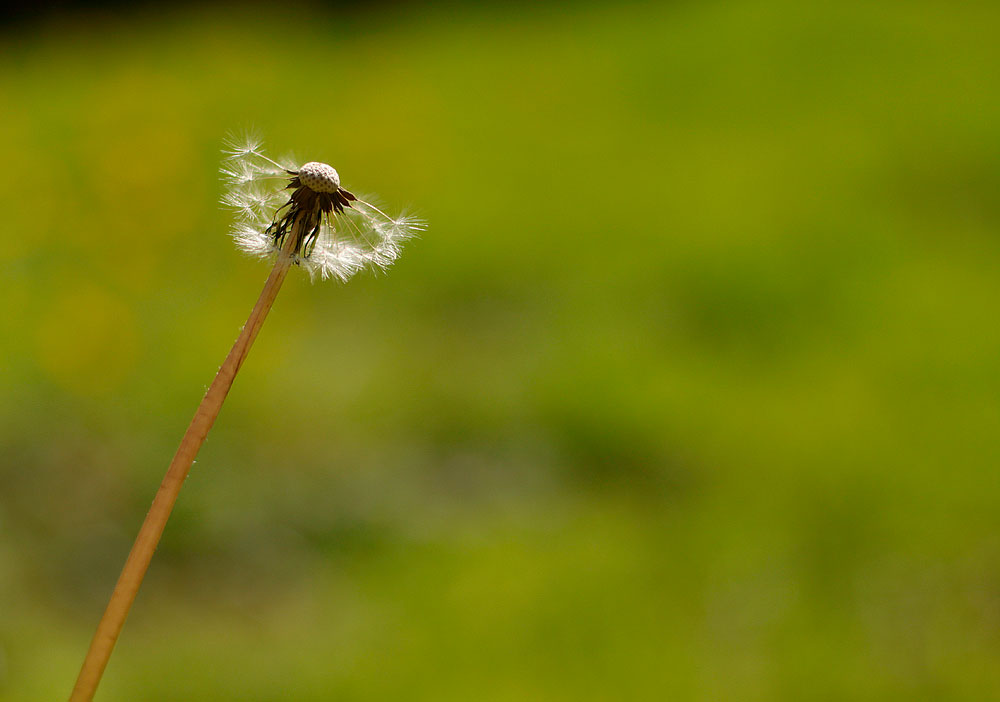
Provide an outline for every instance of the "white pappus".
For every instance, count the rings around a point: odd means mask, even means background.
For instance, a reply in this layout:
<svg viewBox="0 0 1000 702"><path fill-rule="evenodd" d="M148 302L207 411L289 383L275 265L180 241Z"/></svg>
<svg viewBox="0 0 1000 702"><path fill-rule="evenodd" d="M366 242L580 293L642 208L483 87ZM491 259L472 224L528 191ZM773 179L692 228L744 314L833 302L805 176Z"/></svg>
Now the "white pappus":
<svg viewBox="0 0 1000 702"><path fill-rule="evenodd" d="M297 218L303 219L302 232L293 249L293 260L313 277L335 278L345 282L361 270L383 270L392 264L400 254L401 243L426 228L421 220L405 215L392 218L375 205L342 188L338 172L329 165L315 161L297 165L291 159L273 160L263 152L261 139L253 134L227 140L222 173L226 188L222 203L235 211L237 218L232 227L232 234L239 248L250 255L266 258L277 253Z"/></svg>

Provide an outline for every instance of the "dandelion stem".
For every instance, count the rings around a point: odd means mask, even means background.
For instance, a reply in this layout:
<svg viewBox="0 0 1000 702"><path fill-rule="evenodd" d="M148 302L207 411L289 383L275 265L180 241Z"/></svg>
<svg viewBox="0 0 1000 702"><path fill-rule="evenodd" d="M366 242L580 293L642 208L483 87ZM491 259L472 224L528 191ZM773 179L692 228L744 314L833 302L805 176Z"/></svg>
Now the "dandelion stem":
<svg viewBox="0 0 1000 702"><path fill-rule="evenodd" d="M132 548L93 638L70 698L70 702L91 702L115 644L134 601L182 485L196 456L216 418L239 370L245 359L274 301L292 262L292 253L304 233L305 217L294 222L293 230L286 239L275 264L246 323L198 408L166 473Z"/></svg>

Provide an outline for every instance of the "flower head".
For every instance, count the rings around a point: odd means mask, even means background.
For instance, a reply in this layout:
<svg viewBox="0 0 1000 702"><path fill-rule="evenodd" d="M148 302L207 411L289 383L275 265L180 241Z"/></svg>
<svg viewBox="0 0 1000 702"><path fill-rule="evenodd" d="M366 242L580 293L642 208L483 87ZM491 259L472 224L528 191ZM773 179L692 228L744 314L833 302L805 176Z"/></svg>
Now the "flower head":
<svg viewBox="0 0 1000 702"><path fill-rule="evenodd" d="M345 281L362 269L381 270L392 264L399 255L402 242L424 229L422 221L403 215L392 218L376 206L341 187L339 173L328 164L312 161L297 166L291 159L273 160L263 153L261 140L253 134L228 142L222 173L228 188L222 202L238 213L232 231L236 244L249 255L268 257L280 250L288 236L298 237L291 249L293 261L314 277L335 278Z"/></svg>

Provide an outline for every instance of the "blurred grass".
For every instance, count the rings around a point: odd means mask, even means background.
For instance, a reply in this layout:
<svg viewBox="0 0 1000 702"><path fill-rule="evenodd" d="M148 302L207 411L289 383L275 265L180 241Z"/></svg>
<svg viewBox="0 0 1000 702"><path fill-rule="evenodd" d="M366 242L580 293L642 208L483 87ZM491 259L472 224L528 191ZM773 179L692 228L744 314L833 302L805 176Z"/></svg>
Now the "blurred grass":
<svg viewBox="0 0 1000 702"><path fill-rule="evenodd" d="M100 700L229 700L988 699L1000 696L1000 488L996 475L1000 446L1000 278L1000 53L994 37L1000 11L990 3L850 2L824 8L779 2L394 8L327 14L319 8L182 10L167 15L81 16L7 29L0 64L0 205L7 231L0 239L0 582L0 700L56 699L68 693L90 634L176 441L261 286L267 269L233 253L216 177L222 133L251 121L266 132L270 149L333 162L347 185L417 209L432 225L388 276L337 286L290 279L191 476L103 684Z"/></svg>

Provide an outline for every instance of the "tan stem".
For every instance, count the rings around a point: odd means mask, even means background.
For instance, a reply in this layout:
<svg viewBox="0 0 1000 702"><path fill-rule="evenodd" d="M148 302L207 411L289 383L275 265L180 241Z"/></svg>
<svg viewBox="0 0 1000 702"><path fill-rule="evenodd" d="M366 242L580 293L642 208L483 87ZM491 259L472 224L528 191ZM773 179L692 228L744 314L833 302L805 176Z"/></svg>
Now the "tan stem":
<svg viewBox="0 0 1000 702"><path fill-rule="evenodd" d="M295 249L304 220L299 220L287 236L274 266L246 323L198 408L166 473L132 548L93 638L70 698L70 702L91 702L115 644L134 601L182 485L196 456L217 416L237 374L247 355L274 301L292 262L291 252Z"/></svg>

